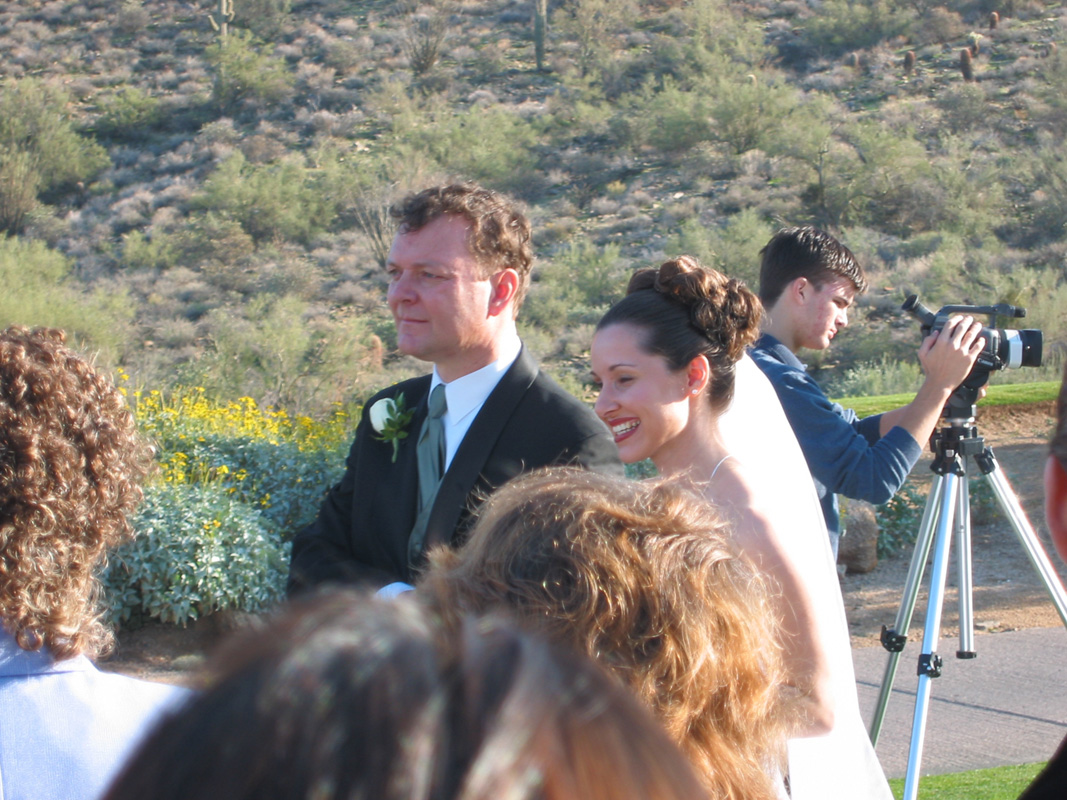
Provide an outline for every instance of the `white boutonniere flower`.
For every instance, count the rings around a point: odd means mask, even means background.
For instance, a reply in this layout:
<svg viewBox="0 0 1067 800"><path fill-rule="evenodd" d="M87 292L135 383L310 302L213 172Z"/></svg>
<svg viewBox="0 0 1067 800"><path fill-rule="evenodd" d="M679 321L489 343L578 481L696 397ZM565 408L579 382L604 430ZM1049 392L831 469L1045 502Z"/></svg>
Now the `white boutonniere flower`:
<svg viewBox="0 0 1067 800"><path fill-rule="evenodd" d="M408 436L407 427L413 418L414 410L406 408L403 393L399 393L395 398L382 398L370 407L368 414L372 428L378 434L377 439L384 442L391 442L393 446L392 462L395 463L398 453L400 440Z"/></svg>

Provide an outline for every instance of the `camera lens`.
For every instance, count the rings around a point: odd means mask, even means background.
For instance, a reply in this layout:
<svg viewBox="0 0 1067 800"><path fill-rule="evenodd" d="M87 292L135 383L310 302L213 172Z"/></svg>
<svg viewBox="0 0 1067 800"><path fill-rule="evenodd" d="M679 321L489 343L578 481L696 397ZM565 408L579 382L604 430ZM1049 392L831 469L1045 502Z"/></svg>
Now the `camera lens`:
<svg viewBox="0 0 1067 800"><path fill-rule="evenodd" d="M1023 366L1036 367L1041 365L1043 340L1041 331L1036 329L1012 330L1006 328L1003 332L1001 356L1007 368L1017 368Z"/></svg>

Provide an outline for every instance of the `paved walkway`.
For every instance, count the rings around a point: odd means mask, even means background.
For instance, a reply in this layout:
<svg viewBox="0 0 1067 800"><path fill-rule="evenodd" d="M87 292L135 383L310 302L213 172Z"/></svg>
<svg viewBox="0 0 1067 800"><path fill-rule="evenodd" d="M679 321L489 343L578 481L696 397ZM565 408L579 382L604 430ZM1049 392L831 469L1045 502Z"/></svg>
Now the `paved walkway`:
<svg viewBox="0 0 1067 800"><path fill-rule="evenodd" d="M942 638L937 650L944 660L941 677L931 680L932 687L921 766L921 775L950 773L997 766L1047 761L1067 732L1067 629L1060 627L975 635L975 660L956 660L957 638ZM909 642L901 657L876 751L888 777L904 777L907 767L917 685L916 665L920 642ZM860 648L853 651L861 708L868 724L877 701L888 656L884 648Z"/></svg>

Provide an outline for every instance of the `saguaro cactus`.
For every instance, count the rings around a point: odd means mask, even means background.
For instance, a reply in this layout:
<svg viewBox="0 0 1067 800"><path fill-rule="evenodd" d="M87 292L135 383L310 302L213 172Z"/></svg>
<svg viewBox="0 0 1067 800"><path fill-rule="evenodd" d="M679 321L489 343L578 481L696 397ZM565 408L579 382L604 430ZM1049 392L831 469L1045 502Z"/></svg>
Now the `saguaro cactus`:
<svg viewBox="0 0 1067 800"><path fill-rule="evenodd" d="M974 81L974 70L971 50L965 47L960 53L960 67L963 78L967 81Z"/></svg>
<svg viewBox="0 0 1067 800"><path fill-rule="evenodd" d="M535 0L534 5L534 34L536 66L538 71L543 71L545 67L545 41L547 29L547 0Z"/></svg>
<svg viewBox="0 0 1067 800"><path fill-rule="evenodd" d="M234 8L234 0L218 0L217 4L218 12L218 21L215 16L209 13L208 17L212 26L219 34L221 38L225 39L228 34L228 24L233 21L235 15Z"/></svg>

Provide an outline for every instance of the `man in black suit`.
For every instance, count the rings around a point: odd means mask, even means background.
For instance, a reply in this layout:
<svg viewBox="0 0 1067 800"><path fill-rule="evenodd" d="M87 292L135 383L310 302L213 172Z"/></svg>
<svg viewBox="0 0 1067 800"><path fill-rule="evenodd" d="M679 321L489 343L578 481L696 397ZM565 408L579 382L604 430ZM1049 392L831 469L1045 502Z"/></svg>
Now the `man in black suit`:
<svg viewBox="0 0 1067 800"><path fill-rule="evenodd" d="M610 433L591 411L540 371L518 338L515 319L528 287L533 258L529 221L505 197L477 186L460 184L431 188L403 200L391 212L399 224L388 261L388 302L396 322L398 350L434 364L433 373L392 386L368 400L340 483L329 491L315 522L294 537L289 582L290 594L324 583L363 583L381 587L395 582L412 583L428 547L443 543L459 543L477 504L494 489L521 472L548 465L571 464L621 474L622 468ZM441 415L443 472L436 494L423 504L420 495L418 440L425 435L431 395L441 383L447 410Z"/></svg>

